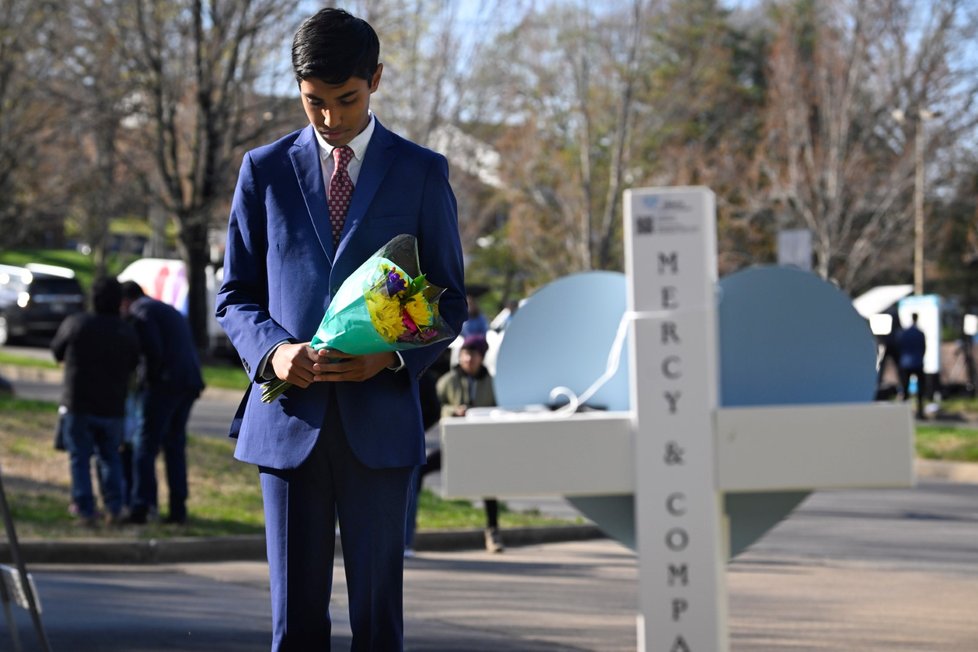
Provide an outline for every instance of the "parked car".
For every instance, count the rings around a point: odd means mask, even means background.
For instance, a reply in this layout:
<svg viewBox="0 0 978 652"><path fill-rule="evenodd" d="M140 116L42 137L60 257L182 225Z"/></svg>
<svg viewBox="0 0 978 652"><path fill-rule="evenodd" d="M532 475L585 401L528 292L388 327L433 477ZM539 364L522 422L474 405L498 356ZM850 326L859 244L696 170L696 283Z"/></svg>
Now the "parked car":
<svg viewBox="0 0 978 652"><path fill-rule="evenodd" d="M85 295L72 270L62 267L30 263L24 266L0 265L0 345L6 344L14 338L29 336L52 336L67 316L85 310Z"/></svg>

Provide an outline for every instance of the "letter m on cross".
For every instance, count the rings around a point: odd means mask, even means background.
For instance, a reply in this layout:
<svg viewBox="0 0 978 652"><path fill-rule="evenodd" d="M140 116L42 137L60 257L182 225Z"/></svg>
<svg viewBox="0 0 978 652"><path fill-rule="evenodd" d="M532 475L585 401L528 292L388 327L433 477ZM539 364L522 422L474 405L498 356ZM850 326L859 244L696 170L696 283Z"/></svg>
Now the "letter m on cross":
<svg viewBox="0 0 978 652"><path fill-rule="evenodd" d="M658 268L659 274L663 274L668 271L675 275L679 272L678 259L678 254L674 251L668 254L660 252L658 255Z"/></svg>

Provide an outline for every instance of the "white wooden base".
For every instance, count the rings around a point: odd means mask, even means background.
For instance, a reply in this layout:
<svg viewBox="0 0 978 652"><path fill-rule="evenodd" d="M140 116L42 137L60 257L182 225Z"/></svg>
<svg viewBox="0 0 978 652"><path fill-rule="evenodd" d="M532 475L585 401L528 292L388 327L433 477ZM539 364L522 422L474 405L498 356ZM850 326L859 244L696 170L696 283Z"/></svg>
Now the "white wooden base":
<svg viewBox="0 0 978 652"><path fill-rule="evenodd" d="M607 495L634 492L633 427L631 412L588 412L557 419L549 413L543 418L526 415L497 419L478 417L442 419L442 488L447 497L551 495Z"/></svg>
<svg viewBox="0 0 978 652"><path fill-rule="evenodd" d="M913 418L908 404L872 403L746 408L725 408L717 412L715 430L719 488L726 492L769 491L822 489L905 487L913 484Z"/></svg>

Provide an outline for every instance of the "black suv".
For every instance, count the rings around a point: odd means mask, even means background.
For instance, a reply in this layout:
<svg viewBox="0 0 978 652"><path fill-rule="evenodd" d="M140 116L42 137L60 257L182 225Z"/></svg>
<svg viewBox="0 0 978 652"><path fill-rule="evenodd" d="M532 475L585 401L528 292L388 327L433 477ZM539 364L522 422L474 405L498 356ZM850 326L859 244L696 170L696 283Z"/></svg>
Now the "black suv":
<svg viewBox="0 0 978 652"><path fill-rule="evenodd" d="M39 264L28 264L24 267L5 265L0 265L0 345L4 345L14 338L31 335L52 336L66 316L85 310L84 293L72 270L66 268Z"/></svg>

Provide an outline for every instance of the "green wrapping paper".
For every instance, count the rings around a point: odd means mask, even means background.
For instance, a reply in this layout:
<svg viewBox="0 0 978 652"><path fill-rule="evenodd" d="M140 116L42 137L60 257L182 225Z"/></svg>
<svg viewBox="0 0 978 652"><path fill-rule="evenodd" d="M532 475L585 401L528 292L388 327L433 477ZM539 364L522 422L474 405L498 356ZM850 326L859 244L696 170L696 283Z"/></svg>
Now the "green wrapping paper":
<svg viewBox="0 0 978 652"><path fill-rule="evenodd" d="M440 316L437 302L444 290L430 284L420 271L416 237L403 234L395 237L368 259L345 280L333 298L310 345L316 350L331 349L354 355L360 355L410 349L455 337L455 333ZM262 402L271 402L292 386L289 382L277 379L265 384L262 391Z"/></svg>

